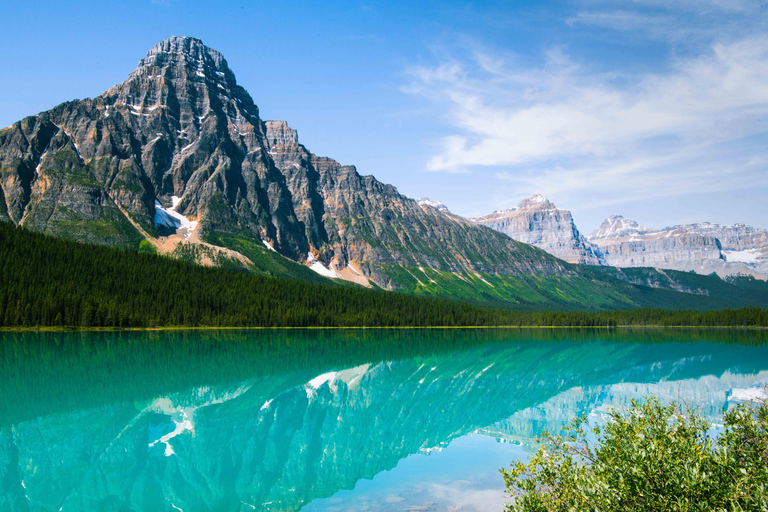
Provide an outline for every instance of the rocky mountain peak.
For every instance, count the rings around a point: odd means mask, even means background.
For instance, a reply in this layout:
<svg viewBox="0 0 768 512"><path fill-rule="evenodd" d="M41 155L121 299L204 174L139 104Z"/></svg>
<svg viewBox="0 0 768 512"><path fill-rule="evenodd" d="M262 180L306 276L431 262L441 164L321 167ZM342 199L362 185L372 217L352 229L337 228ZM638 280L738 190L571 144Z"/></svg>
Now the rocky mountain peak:
<svg viewBox="0 0 768 512"><path fill-rule="evenodd" d="M280 120L275 121L265 121L267 139L269 144L273 146L292 146L298 144L298 138L297 131L289 127L286 121Z"/></svg>
<svg viewBox="0 0 768 512"><path fill-rule="evenodd" d="M601 254L598 249L586 240L576 227L570 211L559 209L541 194L537 194L520 202L516 208L498 211L481 217L469 219L476 223L484 225L506 234L514 239L537 247L568 262L595 265L602 264Z"/></svg>
<svg viewBox="0 0 768 512"><path fill-rule="evenodd" d="M134 73L153 66L164 68L171 62L182 62L201 69L208 68L212 71L234 76L222 54L215 50L204 45L200 39L188 37L172 36L156 44L153 48L149 50L146 57L140 61L137 69Z"/></svg>
<svg viewBox="0 0 768 512"><path fill-rule="evenodd" d="M627 236L633 234L644 233L650 231L649 228L639 225L636 221L626 218L621 215L610 215L597 229L590 233L587 237L590 241L607 238L612 238L620 236Z"/></svg>
<svg viewBox="0 0 768 512"><path fill-rule="evenodd" d="M179 119L187 117L202 122L213 104L228 105L226 116L234 119L239 109L248 123L257 124L258 110L249 94L238 85L234 74L221 53L204 45L200 39L174 36L157 43L139 63L136 69L130 73L126 81L108 90L99 97L109 106L126 105L134 110L137 116L146 113L143 109L164 107L179 113Z"/></svg>
<svg viewBox="0 0 768 512"><path fill-rule="evenodd" d="M181 53L197 59L201 59L203 55L207 55L220 61L224 61L222 54L215 50L206 46L200 39L186 36L172 36L159 42L147 52L147 57L164 53Z"/></svg>
<svg viewBox="0 0 768 512"><path fill-rule="evenodd" d="M518 204L518 209L533 208L553 208L554 206L546 197L540 194L534 194L531 198L525 199Z"/></svg>
<svg viewBox="0 0 768 512"><path fill-rule="evenodd" d="M709 274L714 272L721 276L736 274L752 275L761 278L768 274L768 264L768 233L763 232L763 238L755 229L748 226L722 226L706 223L673 226L660 229L645 227L620 215L611 215L599 228L588 235L588 240L599 247L608 265L620 267L652 267Z"/></svg>

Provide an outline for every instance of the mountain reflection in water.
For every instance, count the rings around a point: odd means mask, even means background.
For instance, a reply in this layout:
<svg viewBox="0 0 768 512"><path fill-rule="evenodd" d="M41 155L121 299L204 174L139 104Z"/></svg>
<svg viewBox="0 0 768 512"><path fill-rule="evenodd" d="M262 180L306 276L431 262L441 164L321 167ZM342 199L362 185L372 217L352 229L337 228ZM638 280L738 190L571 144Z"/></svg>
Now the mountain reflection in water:
<svg viewBox="0 0 768 512"><path fill-rule="evenodd" d="M333 509L357 484L397 467L411 479L428 478L408 456L439 451L457 439L457 449L495 450L484 439L495 438L528 450L543 429L555 430L578 414L595 414L651 393L687 401L717 422L723 408L768 382L768 333L761 331L630 330L539 330L192 331L147 333L6 333L0 335L0 510L83 511L121 510L216 511L267 510ZM498 496L503 503L503 485L499 483Z"/></svg>

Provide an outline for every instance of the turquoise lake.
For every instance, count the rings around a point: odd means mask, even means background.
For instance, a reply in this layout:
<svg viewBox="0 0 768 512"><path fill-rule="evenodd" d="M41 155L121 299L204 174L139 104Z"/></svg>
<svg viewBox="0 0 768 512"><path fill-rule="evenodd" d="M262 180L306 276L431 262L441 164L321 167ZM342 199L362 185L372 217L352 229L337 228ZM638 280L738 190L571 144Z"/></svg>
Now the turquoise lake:
<svg viewBox="0 0 768 512"><path fill-rule="evenodd" d="M576 330L562 329L472 330L304 330L59 333L0 333L0 511L338 511L431 510L500 511L507 500L498 468L530 455L542 430L555 431L579 414L600 422L609 408L621 408L650 394L694 406L717 426L724 409L761 394L768 381L768 332L741 330Z"/></svg>

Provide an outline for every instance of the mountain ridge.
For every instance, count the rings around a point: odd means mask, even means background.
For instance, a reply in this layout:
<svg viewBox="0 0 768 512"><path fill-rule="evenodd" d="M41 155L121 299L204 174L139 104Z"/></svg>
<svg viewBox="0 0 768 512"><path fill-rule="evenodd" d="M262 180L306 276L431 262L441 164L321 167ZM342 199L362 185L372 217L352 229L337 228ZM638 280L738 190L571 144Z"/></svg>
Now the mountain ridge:
<svg viewBox="0 0 768 512"><path fill-rule="evenodd" d="M620 215L612 215L599 227L587 235L587 239L602 251L606 264L617 267L658 267L668 269L687 271L691 270L701 274L715 273L723 277L734 275L750 275L765 279L768 275L768 232L742 224L726 226L706 222L671 226L659 229L643 226Z"/></svg>
<svg viewBox="0 0 768 512"><path fill-rule="evenodd" d="M473 230L465 220L427 211L393 187L357 173L356 168L310 153L284 121L263 122L250 95L238 84L224 57L195 38L173 37L157 43L124 82L91 99L66 102L46 112L29 117L0 132L3 196L8 219L36 230L73 239L131 247L146 236L174 238L154 222L158 210L173 211L196 225L195 233L201 241L235 250L251 260L270 247L294 262L307 263L311 256L327 267L346 268L351 261L358 272L377 285L396 290L398 285L382 266L430 267L449 272L497 272L512 275L528 274L561 275L571 272L557 261L489 231ZM52 161L66 158L71 165L63 170ZM86 204L87 210L72 213L70 206ZM112 233L117 225L126 235L121 238ZM441 244L424 244L426 238L441 240ZM183 246L196 240L176 240Z"/></svg>
<svg viewBox="0 0 768 512"><path fill-rule="evenodd" d="M132 249L143 248L188 261L244 269L261 274L327 282L327 277L396 291L482 303L530 308L540 304L559 304L566 309L636 307L645 304L645 296L614 277L570 264L492 229L401 195L395 187L358 173L356 168L310 152L285 121L263 121L251 96L239 84L223 56L194 38L172 37L154 45L127 79L94 98L67 102L0 130L0 219L41 232L68 239Z"/></svg>
<svg viewBox="0 0 768 512"><path fill-rule="evenodd" d="M611 215L597 228L585 236L580 233L569 211L558 208L540 193L519 202L517 207L495 211L489 214L469 219L473 222L491 227L519 241L533 245L559 258L572 263L628 268L648 267L668 270L691 271L705 275L715 273L721 277L745 275L763 279L768 278L768 231L743 224L723 225L706 222L676 225L658 229L644 226L621 215Z"/></svg>

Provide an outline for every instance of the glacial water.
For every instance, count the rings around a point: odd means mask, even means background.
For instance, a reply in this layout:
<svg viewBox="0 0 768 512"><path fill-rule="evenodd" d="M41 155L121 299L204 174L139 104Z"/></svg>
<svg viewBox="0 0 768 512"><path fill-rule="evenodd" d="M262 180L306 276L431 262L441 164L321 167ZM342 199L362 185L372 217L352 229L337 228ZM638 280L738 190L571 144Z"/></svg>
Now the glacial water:
<svg viewBox="0 0 768 512"><path fill-rule="evenodd" d="M498 468L530 454L542 429L554 431L577 415L587 414L598 422L607 410L651 394L692 404L716 424L724 409L757 394L768 381L768 331L534 329L530 330L309 330L117 333L0 333L0 511L213 511L294 510L317 511L440 510L500 511L506 499Z"/></svg>

